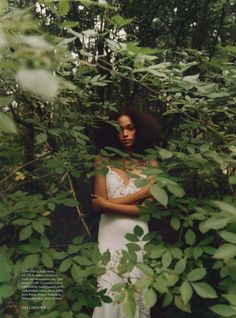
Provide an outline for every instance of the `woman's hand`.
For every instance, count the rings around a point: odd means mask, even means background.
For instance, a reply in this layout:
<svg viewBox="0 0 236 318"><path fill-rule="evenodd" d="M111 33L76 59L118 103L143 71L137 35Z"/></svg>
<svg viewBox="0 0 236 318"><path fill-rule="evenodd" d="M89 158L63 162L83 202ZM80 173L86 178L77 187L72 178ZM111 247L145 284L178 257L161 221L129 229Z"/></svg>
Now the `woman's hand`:
<svg viewBox="0 0 236 318"><path fill-rule="evenodd" d="M92 205L94 210L101 213L105 210L107 206L108 200L104 198L103 197L98 195L93 194L91 195L92 199Z"/></svg>

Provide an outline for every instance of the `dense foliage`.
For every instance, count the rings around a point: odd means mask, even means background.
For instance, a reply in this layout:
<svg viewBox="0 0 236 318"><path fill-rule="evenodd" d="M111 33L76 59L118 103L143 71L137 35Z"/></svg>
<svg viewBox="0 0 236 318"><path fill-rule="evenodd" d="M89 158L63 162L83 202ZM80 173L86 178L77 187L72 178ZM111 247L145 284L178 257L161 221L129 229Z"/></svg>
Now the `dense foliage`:
<svg viewBox="0 0 236 318"><path fill-rule="evenodd" d="M145 274L135 285L129 284L114 286L117 302L121 302L128 317L133 317L135 309L135 291L144 290L146 308L153 309L153 315L164 317L187 317L190 313L195 317L236 317L236 235L235 174L235 85L236 72L235 21L235 2L226 0L208 1L149 1L113 1L16 1L4 1L0 5L0 92L0 129L1 133L0 148L0 221L1 235L0 261L1 265L0 286L1 317L85 318L91 316L93 307L110 300L103 291L97 292L95 279L102 274L110 253L100 254L96 242L97 219L90 207L94 156L97 150L94 141L94 130L99 122L107 120L107 112L129 104L151 113L162 124L162 141L160 145L147 151L144 159L157 159L160 167L145 169L144 174L156 176L157 182L150 188L155 201L149 201L141 210L141 217L150 223L151 233L143 237L142 229L137 227L128 235L128 252L124 252L118 275L127 275L136 265ZM52 268L63 277L65 288L63 301L44 301L39 304L49 306L47 310L22 309L24 302L21 297L21 271L29 268ZM146 243L144 262L136 262L140 239Z"/></svg>

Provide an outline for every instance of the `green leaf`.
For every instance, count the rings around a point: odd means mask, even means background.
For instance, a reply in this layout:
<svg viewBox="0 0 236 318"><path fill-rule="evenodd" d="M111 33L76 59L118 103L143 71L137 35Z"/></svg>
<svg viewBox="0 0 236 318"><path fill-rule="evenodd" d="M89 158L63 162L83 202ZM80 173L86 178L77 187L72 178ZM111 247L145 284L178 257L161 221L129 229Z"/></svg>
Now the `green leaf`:
<svg viewBox="0 0 236 318"><path fill-rule="evenodd" d="M203 253L203 249L201 247L197 246L196 246L193 251L193 255L195 260L199 258L202 254Z"/></svg>
<svg viewBox="0 0 236 318"><path fill-rule="evenodd" d="M53 268L53 261L52 257L48 254L44 252L42 254L42 263L48 268Z"/></svg>
<svg viewBox="0 0 236 318"><path fill-rule="evenodd" d="M78 252L81 248L81 246L77 245L70 244L68 247L67 252L69 254L73 254L78 253Z"/></svg>
<svg viewBox="0 0 236 318"><path fill-rule="evenodd" d="M84 238L82 235L81 235L74 237L72 241L74 244L81 244L83 242Z"/></svg>
<svg viewBox="0 0 236 318"><path fill-rule="evenodd" d="M162 256L162 264L164 268L168 268L172 261L172 257L171 253L167 250Z"/></svg>
<svg viewBox="0 0 236 318"><path fill-rule="evenodd" d="M43 234L45 229L44 230L44 226L39 222L35 221L33 221L32 224L33 227L35 231L36 231L41 234Z"/></svg>
<svg viewBox="0 0 236 318"><path fill-rule="evenodd" d="M191 282L200 280L204 277L205 277L207 273L205 268L198 268L194 269L190 272L188 273L186 279L187 277L187 280L191 281Z"/></svg>
<svg viewBox="0 0 236 318"><path fill-rule="evenodd" d="M213 216L205 221L201 222L199 226L199 228L202 233L206 233L208 230L212 229L216 230L224 228L229 222L230 224L231 218L220 218L216 216Z"/></svg>
<svg viewBox="0 0 236 318"><path fill-rule="evenodd" d="M182 311L189 313L191 313L191 308L189 304L188 302L188 304L184 304L182 297L178 296L174 296L174 303L176 307Z"/></svg>
<svg viewBox="0 0 236 318"><path fill-rule="evenodd" d="M140 226L136 225L133 232L135 236L140 237L144 234L144 232L142 228Z"/></svg>
<svg viewBox="0 0 236 318"><path fill-rule="evenodd" d="M159 153L162 159L168 159L172 157L173 156L172 152L169 151L165 149L161 149L160 148Z"/></svg>
<svg viewBox="0 0 236 318"><path fill-rule="evenodd" d="M65 272L71 267L72 263L72 259L68 258L64 260L63 261L60 265L59 268L60 273L61 272Z"/></svg>
<svg viewBox="0 0 236 318"><path fill-rule="evenodd" d="M140 269L147 275L151 276L154 275L154 272L152 268L147 265L143 263L137 263L136 266Z"/></svg>
<svg viewBox="0 0 236 318"><path fill-rule="evenodd" d="M229 182L231 185L235 185L236 183L236 176L229 176Z"/></svg>
<svg viewBox="0 0 236 318"><path fill-rule="evenodd" d="M214 204L224 212L231 214L235 216L236 214L236 208L234 206L222 201L213 201Z"/></svg>
<svg viewBox="0 0 236 318"><path fill-rule="evenodd" d="M182 258L184 259L180 259L176 264L174 268L174 271L179 274L182 274L184 271L186 267L186 258Z"/></svg>
<svg viewBox="0 0 236 318"><path fill-rule="evenodd" d="M123 308L125 313L127 317L128 318L133 318L135 314L136 308L136 304L134 296L128 294L128 297L126 297L126 301L124 303Z"/></svg>
<svg viewBox="0 0 236 318"><path fill-rule="evenodd" d="M1 96L0 99L0 106L6 106L14 101L14 95L9 95L7 96Z"/></svg>
<svg viewBox="0 0 236 318"><path fill-rule="evenodd" d="M141 289L145 289L149 287L151 283L152 282L148 276L144 277L143 277L137 280L137 282L135 284L136 288Z"/></svg>
<svg viewBox="0 0 236 318"><path fill-rule="evenodd" d="M15 293L15 288L13 286L6 284L2 284L4 285L0 285L0 297L7 298L11 296Z"/></svg>
<svg viewBox="0 0 236 318"><path fill-rule="evenodd" d="M74 263L72 266L70 271L72 276L75 281L80 282L81 282L82 277L81 274L81 267L77 265Z"/></svg>
<svg viewBox="0 0 236 318"><path fill-rule="evenodd" d="M165 293L163 300L163 307L165 307L171 304L172 300L173 302L173 297L172 293L168 292L169 293Z"/></svg>
<svg viewBox="0 0 236 318"><path fill-rule="evenodd" d="M46 236L42 235L40 238L40 242L42 247L45 248L49 248L50 244L50 242Z"/></svg>
<svg viewBox="0 0 236 318"><path fill-rule="evenodd" d="M191 283L191 284L195 291L200 297L204 298L208 298L213 299L218 297L214 289L209 284L201 282L197 283Z"/></svg>
<svg viewBox="0 0 236 318"><path fill-rule="evenodd" d="M14 121L9 117L2 112L0 112L0 131L2 131L4 132L16 134L17 133L17 129Z"/></svg>
<svg viewBox="0 0 236 318"><path fill-rule="evenodd" d="M157 258L161 257L166 250L167 250L165 246L161 245L155 245L153 246L152 247L150 253L150 257L153 258Z"/></svg>
<svg viewBox="0 0 236 318"><path fill-rule="evenodd" d="M194 232L193 233L192 229L189 228L185 234L185 240L187 244L193 246L196 241L196 236Z"/></svg>
<svg viewBox="0 0 236 318"><path fill-rule="evenodd" d="M47 141L47 135L45 133L41 133L37 135L36 138L36 142L37 144L41 144Z"/></svg>
<svg viewBox="0 0 236 318"><path fill-rule="evenodd" d="M129 251L132 252L136 252L141 250L141 248L139 244L133 243L129 243L125 245L127 246Z"/></svg>
<svg viewBox="0 0 236 318"><path fill-rule="evenodd" d="M39 255L37 254L31 254L33 255L29 255L24 258L22 265L22 270L35 268L38 265L39 261Z"/></svg>
<svg viewBox="0 0 236 318"><path fill-rule="evenodd" d="M46 100L50 100L57 96L58 90L58 82L57 78L47 71L42 69L28 70L24 69L26 70L22 70L18 71L17 75L17 79L22 87L27 90L41 97Z"/></svg>
<svg viewBox="0 0 236 318"><path fill-rule="evenodd" d="M32 233L32 227L33 226L29 225L27 226L22 229L21 230L19 234L19 238L20 242L22 240L24 240L30 237Z"/></svg>
<svg viewBox="0 0 236 318"><path fill-rule="evenodd" d="M236 244L236 234L232 233L233 232L224 231L220 231L219 234L224 240L234 244Z"/></svg>
<svg viewBox="0 0 236 318"><path fill-rule="evenodd" d="M185 190L184 192L183 188L176 184L167 184L167 186L168 190L176 196L176 197L181 198L185 195Z"/></svg>
<svg viewBox="0 0 236 318"><path fill-rule="evenodd" d="M68 199L63 199L62 202L64 205L69 207L73 207L77 206L77 201L71 198L66 198Z"/></svg>
<svg viewBox="0 0 236 318"><path fill-rule="evenodd" d="M213 258L226 259L234 257L236 254L236 246L228 243L224 244L217 249L213 256Z"/></svg>
<svg viewBox="0 0 236 318"><path fill-rule="evenodd" d="M71 28L75 27L79 25L79 22L77 21L64 21L60 24L60 28Z"/></svg>
<svg viewBox="0 0 236 318"><path fill-rule="evenodd" d="M152 285L159 293L164 294L162 293L167 293L168 291L168 287L169 283L166 278L160 275L156 277L154 283Z"/></svg>
<svg viewBox="0 0 236 318"><path fill-rule="evenodd" d="M0 275L0 283L5 282L7 282L11 280L12 278L11 279L11 274L6 271L2 269L1 268Z"/></svg>
<svg viewBox="0 0 236 318"><path fill-rule="evenodd" d="M93 263L89 258L81 256L77 256L73 257L74 262L75 261L80 265L85 266L92 265Z"/></svg>
<svg viewBox="0 0 236 318"><path fill-rule="evenodd" d="M179 220L177 218L173 217L172 216L170 223L173 229L178 230L180 228L181 224Z"/></svg>
<svg viewBox="0 0 236 318"><path fill-rule="evenodd" d="M111 22L116 26L120 28L131 23L134 20L132 19L126 19L119 15L116 15L111 18Z"/></svg>
<svg viewBox="0 0 236 318"><path fill-rule="evenodd" d="M62 16L68 13L70 9L70 4L68 0L62 0L61 2L60 0L60 4L59 2L57 13L58 11L59 16Z"/></svg>
<svg viewBox="0 0 236 318"><path fill-rule="evenodd" d="M223 294L225 295L221 295L228 300L232 305L236 306L236 295L234 294Z"/></svg>
<svg viewBox="0 0 236 318"><path fill-rule="evenodd" d="M135 235L131 233L127 233L125 236L125 238L129 241L134 242L138 242L139 240L139 238Z"/></svg>
<svg viewBox="0 0 236 318"><path fill-rule="evenodd" d="M168 196L165 190L156 184L155 184L151 186L150 191L152 196L164 206L167 207L168 201Z"/></svg>
<svg viewBox="0 0 236 318"><path fill-rule="evenodd" d="M228 305L221 304L217 304L219 305L216 305L209 307L210 310L219 315L225 317L230 317L236 315L236 310L235 306L234 308Z"/></svg>
<svg viewBox="0 0 236 318"><path fill-rule="evenodd" d="M13 221L12 224L17 225L27 225L31 223L32 221L28 219L17 219Z"/></svg>
<svg viewBox="0 0 236 318"><path fill-rule="evenodd" d="M184 281L181 286L180 289L180 293L183 300L184 304L187 304L192 297L193 291L191 285L186 281Z"/></svg>
<svg viewBox="0 0 236 318"><path fill-rule="evenodd" d="M144 294L144 299L143 297L144 304L147 309L149 309L154 306L157 301L157 296L155 290L152 288L148 289Z"/></svg>

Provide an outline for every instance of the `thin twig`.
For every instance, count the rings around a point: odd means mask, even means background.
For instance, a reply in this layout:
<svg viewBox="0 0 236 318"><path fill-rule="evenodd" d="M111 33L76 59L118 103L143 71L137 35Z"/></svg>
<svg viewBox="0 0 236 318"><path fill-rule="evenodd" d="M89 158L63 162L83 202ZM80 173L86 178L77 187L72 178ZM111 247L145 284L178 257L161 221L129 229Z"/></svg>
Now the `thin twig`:
<svg viewBox="0 0 236 318"><path fill-rule="evenodd" d="M76 208L78 216L84 227L86 231L89 236L90 237L91 237L91 233L85 221L84 220L83 215L78 205L76 205ZM76 195L73 185L71 177L69 173L68 172L67 177L69 182L70 188L70 190L75 201L76 200L77 202Z"/></svg>

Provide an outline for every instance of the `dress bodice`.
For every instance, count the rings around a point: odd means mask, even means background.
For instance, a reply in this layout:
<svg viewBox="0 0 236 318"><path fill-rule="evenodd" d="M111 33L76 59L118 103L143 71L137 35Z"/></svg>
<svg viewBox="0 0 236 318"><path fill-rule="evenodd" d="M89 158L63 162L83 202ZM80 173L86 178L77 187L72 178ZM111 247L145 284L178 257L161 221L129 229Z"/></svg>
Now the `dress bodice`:
<svg viewBox="0 0 236 318"><path fill-rule="evenodd" d="M106 176L106 186L107 190L108 198L118 198L127 195L132 194L139 190L139 189L135 184L135 179L137 178L130 178L127 185L124 181L120 176L120 175L109 167L108 168L109 170ZM141 174L140 176L141 178L145 178L145 176Z"/></svg>

